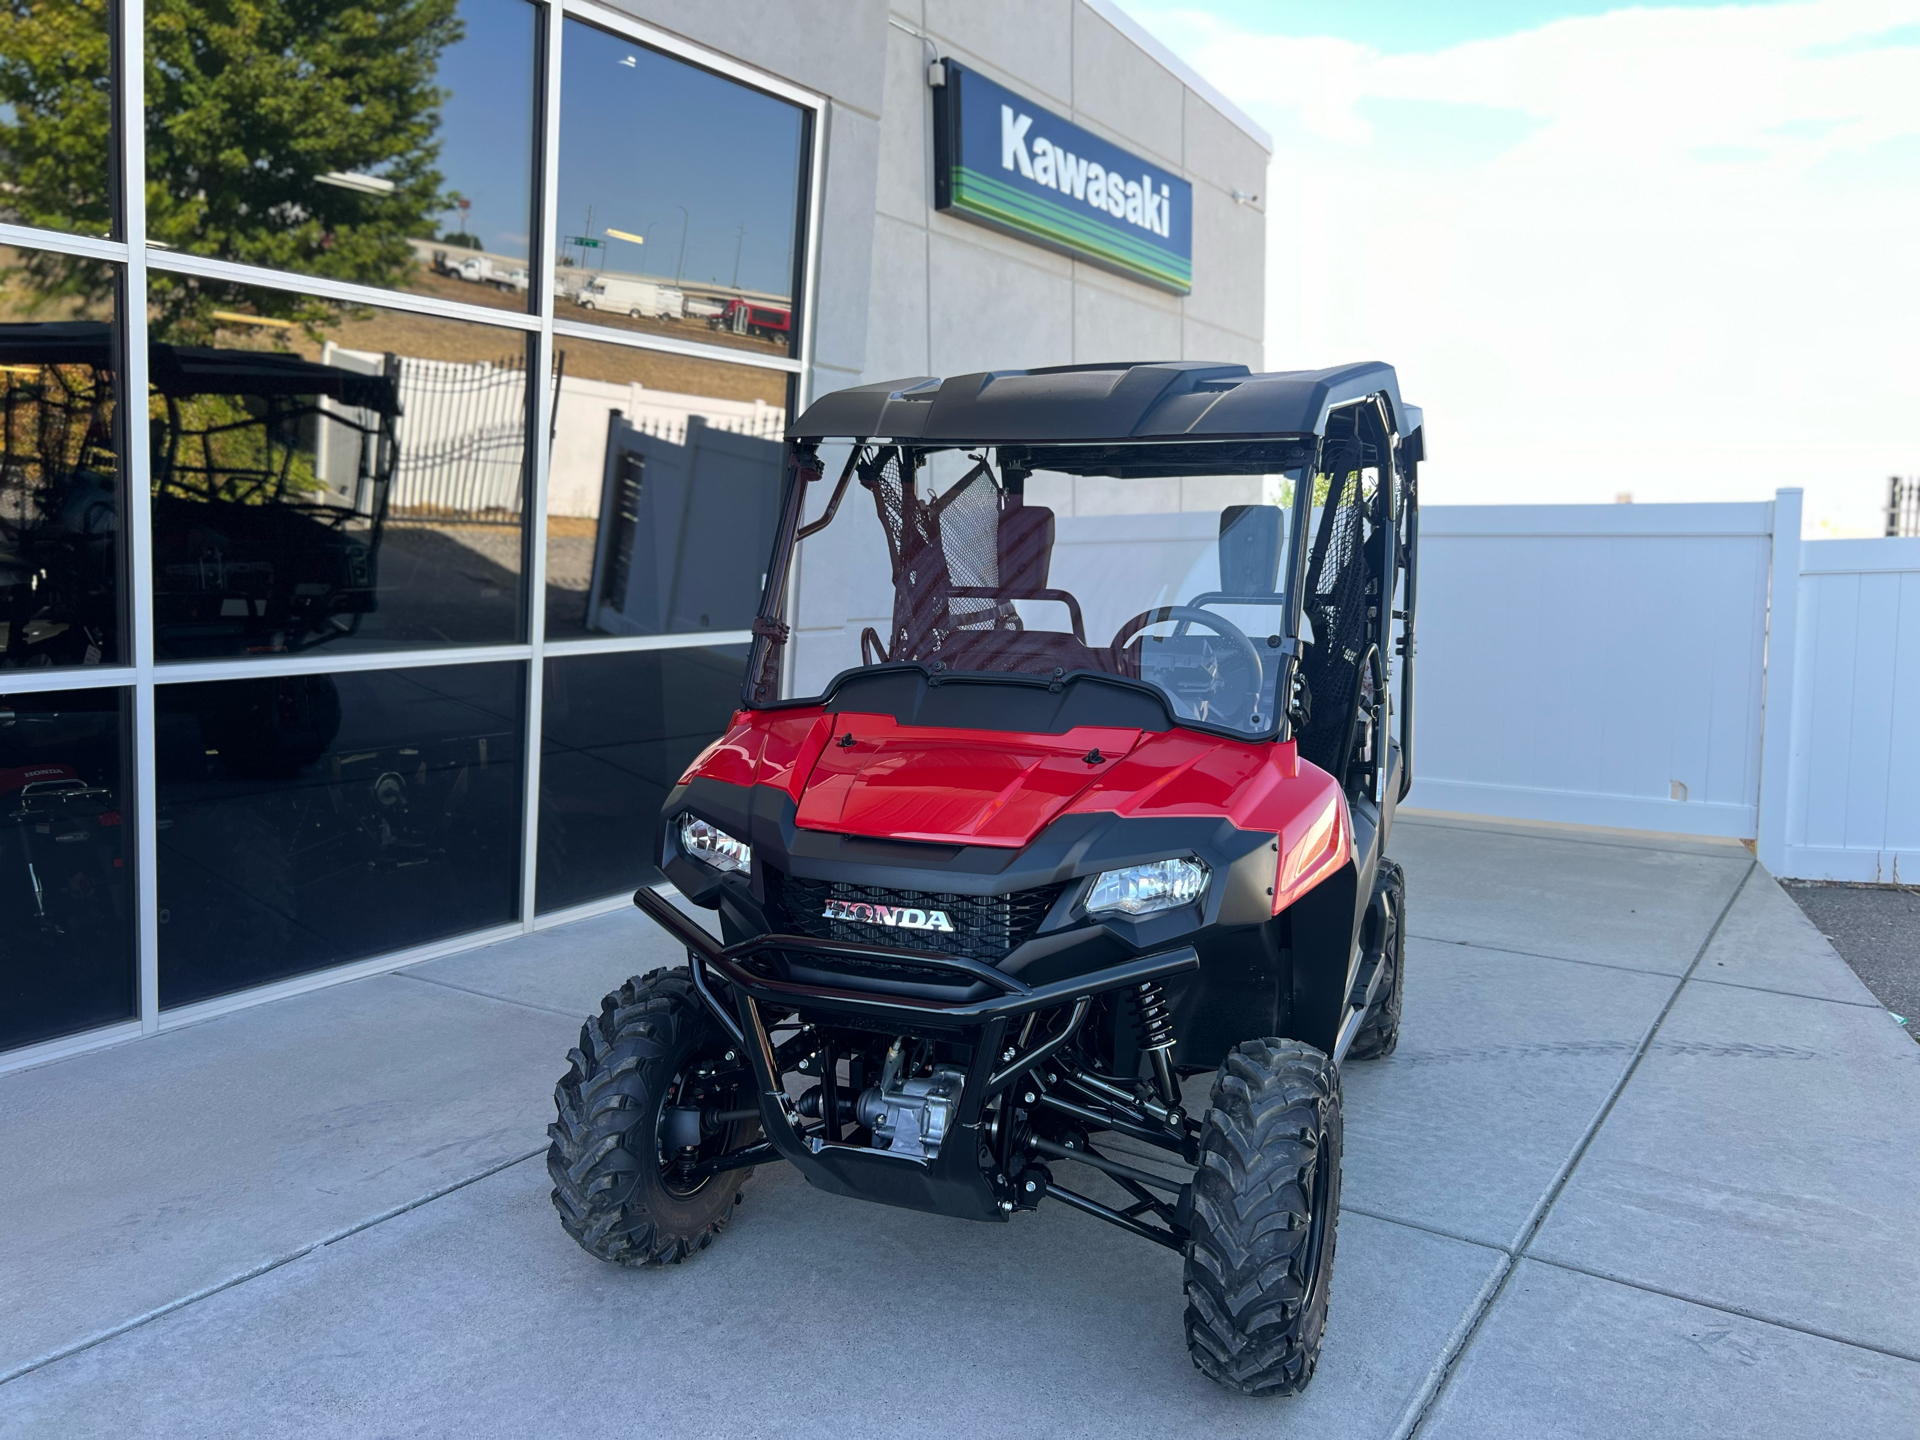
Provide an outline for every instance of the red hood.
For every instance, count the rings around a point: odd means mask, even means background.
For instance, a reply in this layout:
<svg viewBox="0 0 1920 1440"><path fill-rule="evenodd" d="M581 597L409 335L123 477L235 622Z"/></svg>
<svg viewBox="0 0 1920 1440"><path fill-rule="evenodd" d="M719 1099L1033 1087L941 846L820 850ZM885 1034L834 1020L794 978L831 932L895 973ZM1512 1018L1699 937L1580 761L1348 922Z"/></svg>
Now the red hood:
<svg viewBox="0 0 1920 1440"><path fill-rule="evenodd" d="M1080 726L1057 736L900 727L892 716L841 713L833 718L833 741L824 745L800 796L796 821L803 829L913 840L1019 848L1029 843L1047 824L1110 771L1140 741L1140 730Z"/></svg>
<svg viewBox="0 0 1920 1440"><path fill-rule="evenodd" d="M1133 729L1083 727L1058 735L901 726L890 716L805 709L736 713L732 727L690 764L679 783L701 776L736 786L770 785L793 797L802 828L846 834L1022 848L1060 813L1110 813L1126 817L1221 817L1242 831L1273 833L1279 853L1273 905L1276 913L1350 858L1351 830L1344 799L1331 776L1298 758L1294 743L1238 742L1179 729L1149 735ZM851 734L851 747L834 743Z"/></svg>

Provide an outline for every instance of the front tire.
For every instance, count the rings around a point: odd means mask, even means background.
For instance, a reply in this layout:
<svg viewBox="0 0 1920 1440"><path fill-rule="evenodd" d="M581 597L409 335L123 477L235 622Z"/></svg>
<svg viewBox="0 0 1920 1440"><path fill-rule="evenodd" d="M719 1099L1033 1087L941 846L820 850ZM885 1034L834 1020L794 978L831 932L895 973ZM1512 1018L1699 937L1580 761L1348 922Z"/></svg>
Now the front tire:
<svg viewBox="0 0 1920 1440"><path fill-rule="evenodd" d="M1267 1039L1244 1042L1227 1055L1216 1076L1201 1137L1201 1161L1194 1181L1191 1228L1185 1263L1186 1331L1192 1361L1203 1373L1228 1388L1250 1396L1292 1395L1305 1387L1315 1371L1325 1327L1337 1229L1343 1128L1339 1071L1327 1054L1300 1041Z"/></svg>
<svg viewBox="0 0 1920 1440"><path fill-rule="evenodd" d="M1376 885L1381 907L1381 964L1387 969L1377 996L1357 1031L1346 1057L1349 1062L1382 1058L1392 1054L1398 1045L1403 1000L1406 940L1405 887L1404 873L1396 862L1382 860Z"/></svg>
<svg viewBox="0 0 1920 1440"><path fill-rule="evenodd" d="M662 969L630 980L602 1001L601 1014L585 1022L567 1074L555 1087L556 1120L549 1128L548 1170L554 1185L551 1197L564 1229L584 1250L600 1259L631 1266L674 1264L707 1247L729 1222L750 1169L723 1171L693 1183L664 1146L663 1125L668 1104L733 1110L752 1092L729 1041L697 996L687 971ZM738 1149L758 1132L755 1121L732 1122L703 1145L702 1154Z"/></svg>

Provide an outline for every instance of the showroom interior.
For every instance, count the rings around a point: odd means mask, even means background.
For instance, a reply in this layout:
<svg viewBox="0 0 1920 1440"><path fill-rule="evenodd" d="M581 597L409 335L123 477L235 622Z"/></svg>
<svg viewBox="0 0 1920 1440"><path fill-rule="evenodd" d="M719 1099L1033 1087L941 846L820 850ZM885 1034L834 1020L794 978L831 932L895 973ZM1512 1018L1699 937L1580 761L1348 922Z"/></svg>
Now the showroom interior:
<svg viewBox="0 0 1920 1440"><path fill-rule="evenodd" d="M11 182L0 205L0 1070L154 1033L236 1008L607 910L653 880L654 816L667 788L734 710L784 480L781 434L809 397L864 380L1118 359L1262 363L1268 137L1107 3L855 3L822 27L787 5L420 0L370 7L363 26L313 42L284 8L71 0L6 21L0 126ZM952 63L1190 188L1190 280L1171 285L959 213L936 194L935 92Z"/></svg>

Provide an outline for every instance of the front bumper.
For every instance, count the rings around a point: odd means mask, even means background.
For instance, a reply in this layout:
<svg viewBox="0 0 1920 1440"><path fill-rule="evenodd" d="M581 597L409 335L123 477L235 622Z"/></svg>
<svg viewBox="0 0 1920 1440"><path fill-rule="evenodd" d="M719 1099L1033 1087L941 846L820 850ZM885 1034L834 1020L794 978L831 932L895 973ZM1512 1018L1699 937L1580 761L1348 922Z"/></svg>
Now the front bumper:
<svg viewBox="0 0 1920 1440"><path fill-rule="evenodd" d="M909 1208L981 1220L1003 1220L1002 1195L980 1157L982 1115L990 1099L1073 1037L1094 996L1196 971L1201 963L1193 945L1181 945L1038 986L975 960L926 952L770 933L725 946L654 890L642 889L634 895L634 904L686 946L696 987L715 1017L746 1051L755 1073L767 1142L821 1190ZM761 1007L796 1010L840 1024L918 1034L936 1033L972 1048L956 1126L931 1160L825 1141L803 1132L779 1074ZM944 1000L866 988L855 974L834 987L794 983L755 966L756 958L775 954L817 955L867 963L895 963L951 973L971 991L983 986L992 992L982 997ZM1010 1023L1035 1011L1073 1007L1064 1029L1004 1061ZM736 1002L730 1007L711 985L708 967L728 983Z"/></svg>

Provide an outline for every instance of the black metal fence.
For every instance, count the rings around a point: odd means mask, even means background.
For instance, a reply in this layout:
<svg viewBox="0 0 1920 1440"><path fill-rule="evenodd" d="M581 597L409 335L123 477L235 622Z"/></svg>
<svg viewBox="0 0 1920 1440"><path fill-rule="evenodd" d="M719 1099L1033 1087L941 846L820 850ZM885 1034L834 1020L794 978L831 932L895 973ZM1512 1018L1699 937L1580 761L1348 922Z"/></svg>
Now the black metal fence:
<svg viewBox="0 0 1920 1440"><path fill-rule="evenodd" d="M1887 509L1886 536L1891 537L1920 537L1920 477L1905 478L1890 476Z"/></svg>
<svg viewBox="0 0 1920 1440"><path fill-rule="evenodd" d="M469 364L402 358L399 379L402 413L397 429L398 457L391 494L392 511L409 518L456 518L469 523L519 524L526 488L528 402L525 359L510 355L493 364Z"/></svg>
<svg viewBox="0 0 1920 1440"><path fill-rule="evenodd" d="M399 362L399 389L402 411L396 434L398 457L391 493L392 514L403 519L488 524L520 524L527 484L525 439L529 412L526 368L523 358L512 355L494 363L461 363L402 358ZM786 423L785 409L770 407L754 415L701 415L708 427L755 438L780 439ZM635 415L629 422L635 430L677 444L685 444L689 413L674 406L656 414ZM555 398L554 417L557 426L566 353L560 351L552 378Z"/></svg>

